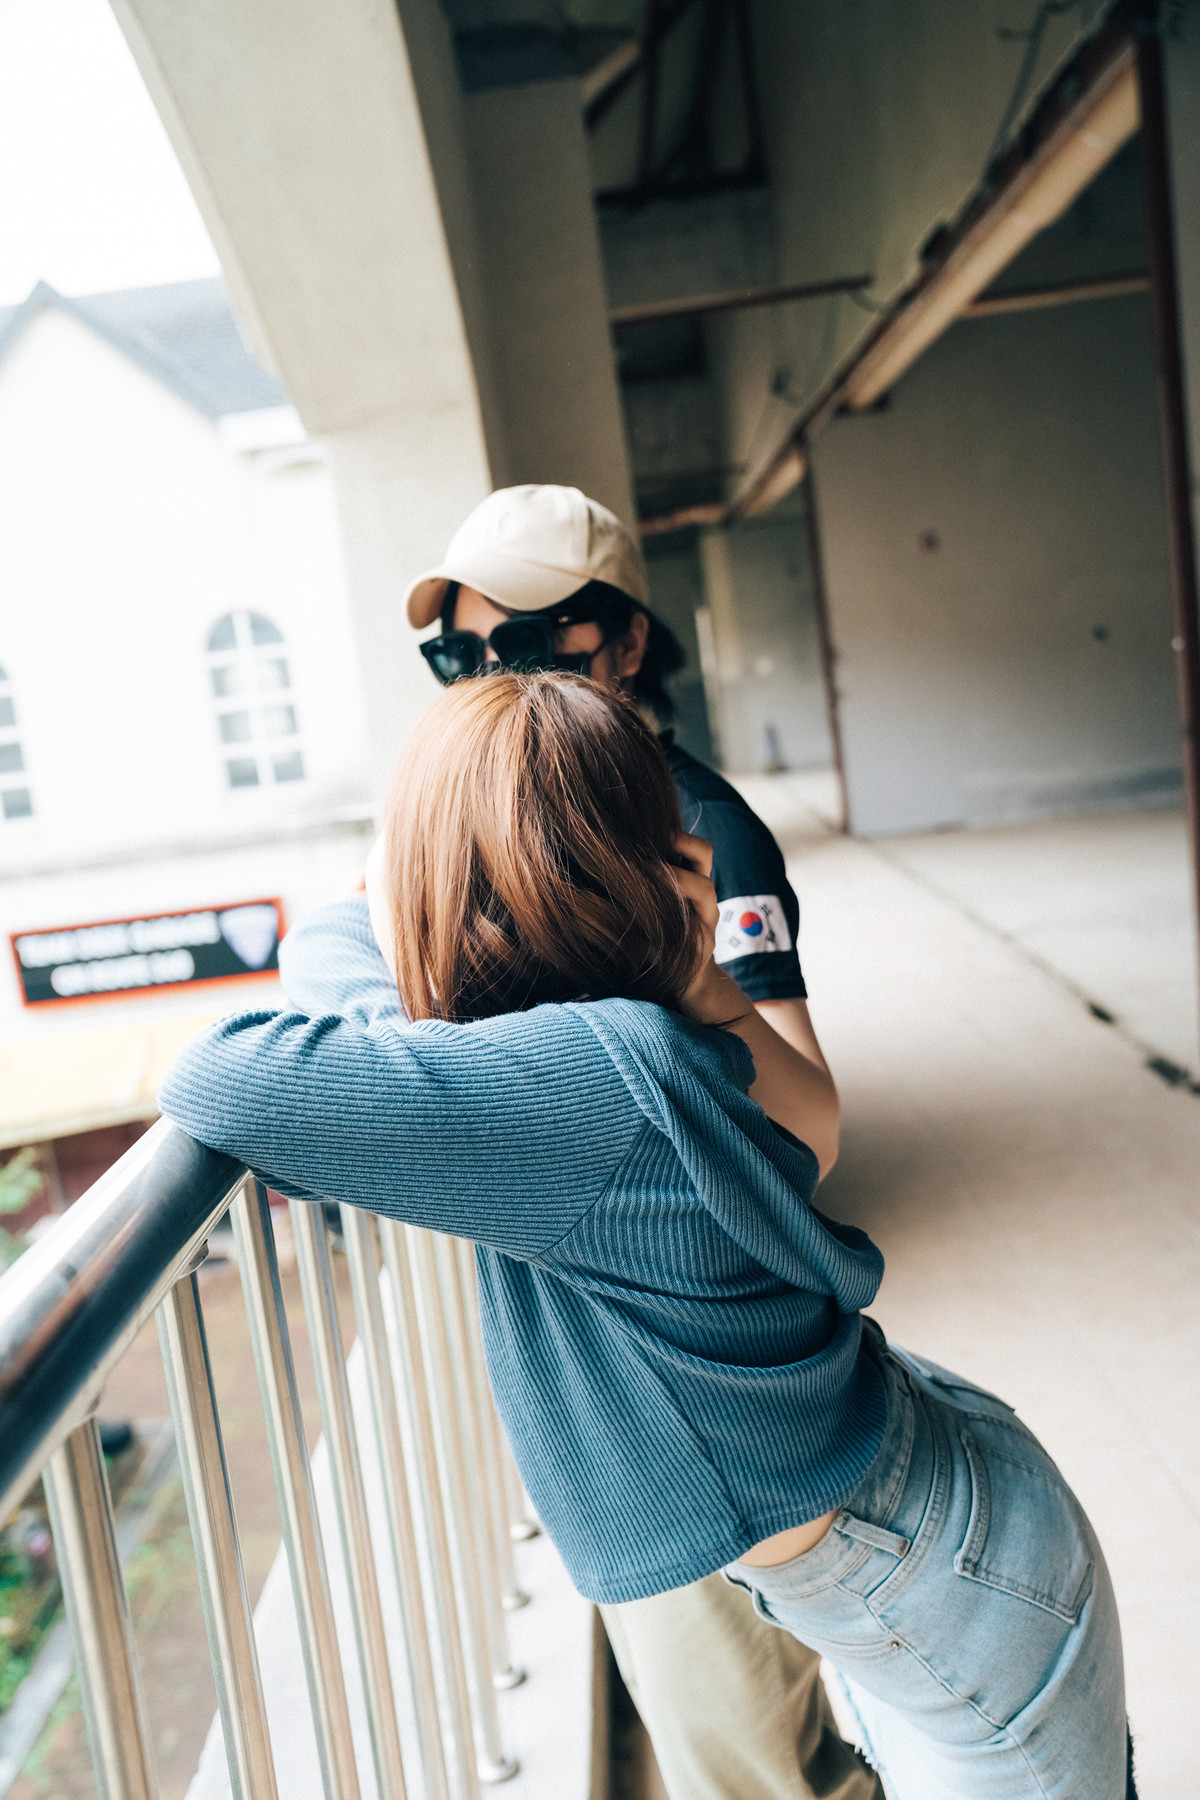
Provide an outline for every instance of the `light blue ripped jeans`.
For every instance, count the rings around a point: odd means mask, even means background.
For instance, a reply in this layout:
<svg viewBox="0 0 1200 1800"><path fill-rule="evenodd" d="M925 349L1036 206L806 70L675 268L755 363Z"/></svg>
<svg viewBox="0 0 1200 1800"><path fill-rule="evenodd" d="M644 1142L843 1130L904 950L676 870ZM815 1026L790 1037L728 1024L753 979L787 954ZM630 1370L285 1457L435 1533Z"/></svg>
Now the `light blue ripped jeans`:
<svg viewBox="0 0 1200 1800"><path fill-rule="evenodd" d="M889 1386L889 1419L882 1448L861 1484L818 1545L790 1562L767 1569L732 1563L726 1577L751 1591L758 1612L824 1655L837 1672L861 1728L863 1746L897 1800L1125 1800L1126 1728L1121 1640L1113 1592L1100 1548L1083 1511L1044 1450L1005 1403L951 1373L880 1342L876 1351Z"/></svg>

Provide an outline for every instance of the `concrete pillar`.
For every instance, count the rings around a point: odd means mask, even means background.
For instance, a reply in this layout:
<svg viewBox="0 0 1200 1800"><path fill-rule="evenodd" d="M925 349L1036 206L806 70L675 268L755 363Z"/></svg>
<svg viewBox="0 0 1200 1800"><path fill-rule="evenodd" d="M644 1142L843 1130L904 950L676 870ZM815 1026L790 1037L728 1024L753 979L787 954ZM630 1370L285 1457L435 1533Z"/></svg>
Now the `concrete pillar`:
<svg viewBox="0 0 1200 1800"><path fill-rule="evenodd" d="M744 669L741 647L738 614L728 547L728 533L717 530L701 531L699 545L706 605L697 612L697 630L711 735L715 755L722 768L745 771L747 748L738 705Z"/></svg>
<svg viewBox="0 0 1200 1800"><path fill-rule="evenodd" d="M399 613L398 597L409 578L437 561L454 526L508 472L502 429L493 395L461 103L449 31L435 0L197 0L183 8L168 0L114 0L115 9L207 221L257 357L285 381L308 431L327 439L339 504L376 790L382 786L409 724L434 691Z"/></svg>
<svg viewBox="0 0 1200 1800"><path fill-rule="evenodd" d="M707 605L699 624L710 718L722 767L737 772L826 767L831 761L813 597L811 565L803 517L788 513L701 533L700 542Z"/></svg>
<svg viewBox="0 0 1200 1800"><path fill-rule="evenodd" d="M616 377L578 81L571 80L483 90L466 99L466 113L497 398L504 420L512 481L558 482L581 487L633 525L635 517L623 421Z"/></svg>

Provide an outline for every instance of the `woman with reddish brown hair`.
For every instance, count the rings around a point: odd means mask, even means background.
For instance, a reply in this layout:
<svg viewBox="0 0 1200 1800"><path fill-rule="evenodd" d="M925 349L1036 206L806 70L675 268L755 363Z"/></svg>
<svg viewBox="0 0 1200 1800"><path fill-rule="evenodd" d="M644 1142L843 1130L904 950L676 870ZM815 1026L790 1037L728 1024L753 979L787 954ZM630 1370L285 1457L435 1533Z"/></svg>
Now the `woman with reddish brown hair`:
<svg viewBox="0 0 1200 1800"><path fill-rule="evenodd" d="M300 1199L330 1198L476 1241L485 1339L494 1392L528 1490L581 1592L605 1603L665 1592L723 1568L767 1617L823 1653L840 1674L892 1800L1120 1800L1127 1793L1121 1645L1111 1587L1094 1534L1049 1457L1003 1401L888 1344L862 1311L878 1288L883 1260L865 1235L817 1213L811 1197L836 1140L836 1100L817 1066L770 1028L711 956L717 912L702 842L683 836L668 767L654 735L629 702L574 674L498 674L454 685L416 727L388 797L384 843L370 870L369 899L325 908L284 944L285 979L307 1012L236 1017L215 1027L179 1058L161 1093L162 1110L198 1139L239 1157L274 1186Z"/></svg>

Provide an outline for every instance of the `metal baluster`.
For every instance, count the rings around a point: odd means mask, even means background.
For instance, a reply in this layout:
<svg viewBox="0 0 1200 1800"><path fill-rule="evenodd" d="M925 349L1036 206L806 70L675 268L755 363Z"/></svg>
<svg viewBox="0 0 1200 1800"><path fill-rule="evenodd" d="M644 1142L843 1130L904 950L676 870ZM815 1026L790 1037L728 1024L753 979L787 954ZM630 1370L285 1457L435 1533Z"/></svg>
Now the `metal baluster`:
<svg viewBox="0 0 1200 1800"><path fill-rule="evenodd" d="M322 1778L327 1800L359 1800L360 1791L343 1676L306 1444L265 1187L250 1177L236 1195L231 1211L252 1344L260 1387L312 1709Z"/></svg>
<svg viewBox="0 0 1200 1800"><path fill-rule="evenodd" d="M341 1336L324 1213L318 1205L291 1201L290 1213L324 1433L329 1455L380 1800L405 1800L406 1789L401 1742L388 1657L387 1643Z"/></svg>
<svg viewBox="0 0 1200 1800"><path fill-rule="evenodd" d="M70 1625L98 1794L102 1800L154 1800L158 1792L149 1752L147 1719L131 1623L115 1542L110 1496L97 1424L91 1417L72 1431L42 1471L57 1560Z"/></svg>
<svg viewBox="0 0 1200 1800"><path fill-rule="evenodd" d="M233 1800L278 1800L253 1629L196 1278L193 1273L178 1281L158 1309L157 1321L198 1574Z"/></svg>
<svg viewBox="0 0 1200 1800"><path fill-rule="evenodd" d="M453 1651L456 1704L462 1717L472 1720L465 1654L473 1655L472 1672L480 1667L475 1644L465 1640L455 1596L454 1568L441 1489L434 1419L417 1307L407 1229L394 1221L380 1220L380 1231L396 1309L400 1368L414 1442L423 1513L427 1528L430 1567L434 1583L439 1622ZM485 1647L483 1659L485 1678L477 1693L477 1765L480 1778L488 1783L506 1780L517 1771L517 1762L504 1754Z"/></svg>
<svg viewBox="0 0 1200 1800"><path fill-rule="evenodd" d="M481 1597L486 1617L493 1683L500 1690L514 1688L525 1679L525 1670L513 1665L504 1614L501 1561L490 1501L486 1428L481 1409L472 1354L471 1331L457 1240L440 1234L434 1238L450 1346L453 1381L459 1400L454 1425L464 1466L481 1576ZM505 1547L511 1559L511 1539L504 1533Z"/></svg>
<svg viewBox="0 0 1200 1800"><path fill-rule="evenodd" d="M529 1596L519 1585L510 1526L503 1457L502 1430L488 1381L480 1324L474 1245L467 1240L455 1239L464 1308L476 1411L483 1436L482 1450L486 1497L501 1588L501 1604L505 1611L515 1611L528 1604Z"/></svg>
<svg viewBox="0 0 1200 1800"><path fill-rule="evenodd" d="M406 1658L421 1753L425 1800L449 1800L450 1793L436 1683L426 1619L416 1541L378 1273L373 1216L349 1205L342 1208L342 1222L378 1449L405 1640ZM463 1698L461 1718L454 1707L454 1677L447 1666L446 1684L458 1734L461 1800L477 1800L478 1790L469 1715Z"/></svg>
<svg viewBox="0 0 1200 1800"><path fill-rule="evenodd" d="M426 1354L432 1417L439 1455L432 1466L442 1468L447 1503L446 1510L457 1580L464 1645L477 1725L481 1778L501 1782L517 1772L518 1763L504 1752L494 1688L486 1606L483 1593L485 1575L480 1567L472 1516L471 1491L462 1444L448 1328L441 1297L433 1234L407 1225L404 1229L411 1261L411 1277Z"/></svg>

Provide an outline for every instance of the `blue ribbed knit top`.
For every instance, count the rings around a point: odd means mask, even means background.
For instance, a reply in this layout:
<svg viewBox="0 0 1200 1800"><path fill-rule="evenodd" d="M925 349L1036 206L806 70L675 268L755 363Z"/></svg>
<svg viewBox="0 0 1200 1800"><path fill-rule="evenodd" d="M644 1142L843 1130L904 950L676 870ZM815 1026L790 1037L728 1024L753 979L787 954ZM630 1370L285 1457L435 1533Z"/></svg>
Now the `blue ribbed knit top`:
<svg viewBox="0 0 1200 1800"><path fill-rule="evenodd" d="M640 1001L555 1004L464 1025L407 1021L373 938L364 901L348 900L314 913L285 939L280 964L289 998L304 1011L242 1014L219 1023L188 1047L166 1076L160 1108L199 1141L235 1155L285 1195L335 1199L476 1242L486 1351L495 1397L527 1489L581 1593L603 1602L620 1602L688 1584L734 1559L760 1539L828 1511L848 1499L879 1446L886 1416L882 1381L863 1344L861 1313L882 1279L882 1256L861 1231L825 1219L809 1204L819 1173L812 1152L780 1135L748 1095L754 1064L742 1040Z"/></svg>

